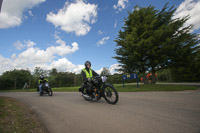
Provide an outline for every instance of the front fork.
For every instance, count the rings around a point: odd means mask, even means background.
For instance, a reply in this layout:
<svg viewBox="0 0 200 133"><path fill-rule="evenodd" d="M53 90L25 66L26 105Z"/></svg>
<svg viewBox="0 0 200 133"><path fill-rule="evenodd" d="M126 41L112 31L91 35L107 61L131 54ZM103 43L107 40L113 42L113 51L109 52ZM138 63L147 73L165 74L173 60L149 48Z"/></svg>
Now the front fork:
<svg viewBox="0 0 200 133"><path fill-rule="evenodd" d="M101 92L103 98L104 96L105 98L105 88L109 86L112 87L113 87L113 85L109 83L104 83L106 84L103 84Z"/></svg>

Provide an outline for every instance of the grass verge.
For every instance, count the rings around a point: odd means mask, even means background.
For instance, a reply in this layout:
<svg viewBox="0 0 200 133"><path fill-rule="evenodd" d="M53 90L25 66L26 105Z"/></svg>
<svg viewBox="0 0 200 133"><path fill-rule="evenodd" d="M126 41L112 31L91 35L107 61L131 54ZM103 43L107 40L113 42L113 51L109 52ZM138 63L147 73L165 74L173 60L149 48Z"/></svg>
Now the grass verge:
<svg viewBox="0 0 200 133"><path fill-rule="evenodd" d="M191 90L196 90L200 87L196 86L192 86L176 85L155 85L149 84L151 85L139 85L139 88L137 88L137 85L126 85L125 84L124 89L122 85L115 85L115 86L119 92L137 92L152 91L176 91Z"/></svg>
<svg viewBox="0 0 200 133"><path fill-rule="evenodd" d="M25 104L17 101L15 99L6 97L1 97L0 95L0 133L47 133L47 130L37 118L36 114Z"/></svg>
<svg viewBox="0 0 200 133"><path fill-rule="evenodd" d="M148 85L139 85L139 88L137 88L137 85L133 85L129 84L125 85L123 89L123 87L122 84L114 84L114 86L117 90L119 92L138 92L142 91L140 92L149 91L176 91L191 90L195 90L199 88L200 87L195 86L191 86L177 85L150 85L152 84ZM68 91L78 91L78 88L80 87L63 87L59 88L53 88L53 91L63 92Z"/></svg>

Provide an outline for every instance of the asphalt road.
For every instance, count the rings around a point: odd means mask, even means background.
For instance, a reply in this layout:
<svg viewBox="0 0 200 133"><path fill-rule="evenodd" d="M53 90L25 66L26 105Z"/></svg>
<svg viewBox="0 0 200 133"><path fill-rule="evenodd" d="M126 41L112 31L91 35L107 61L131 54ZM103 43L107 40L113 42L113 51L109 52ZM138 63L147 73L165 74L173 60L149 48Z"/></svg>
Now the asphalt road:
<svg viewBox="0 0 200 133"><path fill-rule="evenodd" d="M110 105L103 99L97 102L90 102L86 101L82 98L78 92L54 92L54 96L51 97L47 96L39 97L36 93L30 92L12 92L0 93L0 96L6 96L13 97L28 104L38 115L49 131L51 133L95 133L163 133L200 133L200 89L195 91L157 92L134 92L124 93L126 92L119 93L120 98L118 104L114 105Z"/></svg>

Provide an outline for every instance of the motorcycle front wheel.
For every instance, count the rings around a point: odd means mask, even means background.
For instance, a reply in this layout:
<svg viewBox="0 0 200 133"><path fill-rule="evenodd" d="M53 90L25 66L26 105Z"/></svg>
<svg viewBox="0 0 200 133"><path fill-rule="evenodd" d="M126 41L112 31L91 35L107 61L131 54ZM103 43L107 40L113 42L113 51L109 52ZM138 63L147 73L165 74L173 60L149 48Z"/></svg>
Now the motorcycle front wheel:
<svg viewBox="0 0 200 133"><path fill-rule="evenodd" d="M104 99L110 104L116 104L118 102L119 96L117 90L111 85L106 85L104 89Z"/></svg>
<svg viewBox="0 0 200 133"><path fill-rule="evenodd" d="M51 88L50 89L49 87L47 92L49 96L52 96L53 94L53 92Z"/></svg>

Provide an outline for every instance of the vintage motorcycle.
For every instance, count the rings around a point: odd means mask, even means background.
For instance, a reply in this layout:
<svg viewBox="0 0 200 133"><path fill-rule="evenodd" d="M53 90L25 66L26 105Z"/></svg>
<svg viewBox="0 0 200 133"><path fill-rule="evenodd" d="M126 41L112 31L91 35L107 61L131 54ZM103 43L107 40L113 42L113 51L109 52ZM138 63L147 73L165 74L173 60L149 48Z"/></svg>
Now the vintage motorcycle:
<svg viewBox="0 0 200 133"><path fill-rule="evenodd" d="M87 89L84 87L82 87L83 90L81 92L84 99L88 101L97 101L101 99L102 96L109 104L116 104L118 102L119 96L117 91L112 84L106 82L107 78L108 77L102 76L103 77L97 76L95 77L92 78L94 79L89 79L89 81L92 85L92 92L89 96L87 93Z"/></svg>
<svg viewBox="0 0 200 133"><path fill-rule="evenodd" d="M50 96L54 95L53 94L53 92L48 82L44 82L46 83L42 83L42 93L41 91L40 96L43 96L43 94L48 94Z"/></svg>

